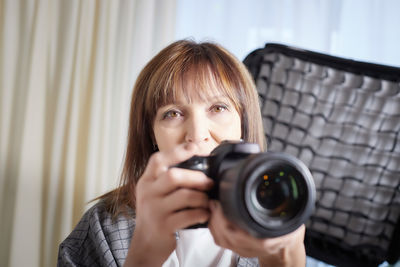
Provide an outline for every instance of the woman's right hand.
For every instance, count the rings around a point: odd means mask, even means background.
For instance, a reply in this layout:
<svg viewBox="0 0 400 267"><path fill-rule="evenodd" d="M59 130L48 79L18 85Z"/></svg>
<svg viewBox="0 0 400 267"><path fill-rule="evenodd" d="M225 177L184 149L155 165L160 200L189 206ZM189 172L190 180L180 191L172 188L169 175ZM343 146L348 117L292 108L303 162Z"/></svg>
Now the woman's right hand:
<svg viewBox="0 0 400 267"><path fill-rule="evenodd" d="M136 224L127 258L126 257L125 266L160 266L166 260L176 247L176 243L175 234L177 230L185 228L195 224L207 222L210 216L209 208L209 201L205 191L210 189L214 183L203 172L179 168L169 168L191 157L196 153L196 145L190 143L177 146L173 151L166 151L154 153L150 158L146 168L139 180L136 187Z"/></svg>

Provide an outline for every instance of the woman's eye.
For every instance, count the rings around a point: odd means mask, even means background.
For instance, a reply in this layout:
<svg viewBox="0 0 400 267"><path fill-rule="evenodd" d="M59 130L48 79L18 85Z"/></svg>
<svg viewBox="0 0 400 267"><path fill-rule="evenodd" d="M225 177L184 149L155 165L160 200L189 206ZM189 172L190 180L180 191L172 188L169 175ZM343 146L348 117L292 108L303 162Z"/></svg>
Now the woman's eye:
<svg viewBox="0 0 400 267"><path fill-rule="evenodd" d="M170 110L166 112L165 112L163 116L164 119L171 118L177 118L181 116L182 114L178 111L174 110Z"/></svg>
<svg viewBox="0 0 400 267"><path fill-rule="evenodd" d="M211 110L217 113L223 112L229 108L225 105L216 105L212 107Z"/></svg>

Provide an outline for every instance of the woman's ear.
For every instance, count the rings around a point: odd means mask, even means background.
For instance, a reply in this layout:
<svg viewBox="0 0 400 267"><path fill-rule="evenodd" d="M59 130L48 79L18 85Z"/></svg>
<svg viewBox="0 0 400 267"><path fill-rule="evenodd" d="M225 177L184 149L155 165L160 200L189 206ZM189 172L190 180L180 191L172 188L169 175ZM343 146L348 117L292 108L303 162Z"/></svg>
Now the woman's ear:
<svg viewBox="0 0 400 267"><path fill-rule="evenodd" d="M151 140L153 149L153 153L154 152L160 151L159 150L157 143L155 139L154 134L153 134Z"/></svg>
<svg viewBox="0 0 400 267"><path fill-rule="evenodd" d="M153 150L154 152L159 151L157 144L153 142Z"/></svg>
<svg viewBox="0 0 400 267"><path fill-rule="evenodd" d="M150 140L151 138L152 147L154 152L159 151L156 139L154 135L154 133L153 129L151 129L151 133L150 136L151 134Z"/></svg>

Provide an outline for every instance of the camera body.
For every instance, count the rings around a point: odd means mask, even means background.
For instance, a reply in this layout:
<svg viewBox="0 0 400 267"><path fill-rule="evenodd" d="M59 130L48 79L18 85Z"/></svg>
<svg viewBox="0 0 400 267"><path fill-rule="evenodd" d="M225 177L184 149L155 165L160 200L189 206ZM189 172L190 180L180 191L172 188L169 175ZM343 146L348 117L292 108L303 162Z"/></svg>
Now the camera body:
<svg viewBox="0 0 400 267"><path fill-rule="evenodd" d="M312 176L305 164L298 159L285 153L271 152L261 153L259 146L253 143L235 142L225 141L213 150L208 157L195 156L175 166L181 168L201 171L214 180L214 187L207 193L210 199L215 199L220 201L224 213L227 218L254 236L262 238L280 236L292 232L304 223L312 213L315 205L315 187ZM196 225L189 228L207 227L205 225Z"/></svg>

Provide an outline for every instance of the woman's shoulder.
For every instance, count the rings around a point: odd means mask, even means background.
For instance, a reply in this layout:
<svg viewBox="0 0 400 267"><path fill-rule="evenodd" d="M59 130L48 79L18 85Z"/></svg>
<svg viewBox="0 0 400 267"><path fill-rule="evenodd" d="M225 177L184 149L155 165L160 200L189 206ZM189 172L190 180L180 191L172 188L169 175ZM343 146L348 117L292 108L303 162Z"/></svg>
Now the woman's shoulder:
<svg viewBox="0 0 400 267"><path fill-rule="evenodd" d="M89 223L89 225L93 227L99 224L103 226L104 230L108 230L107 226L112 228L119 227L125 225L134 225L134 213L133 209L129 208L124 209L124 213L115 214L111 211L110 206L106 201L101 199L85 212L80 222L85 222Z"/></svg>
<svg viewBox="0 0 400 267"><path fill-rule="evenodd" d="M84 227L89 229L97 234L99 233L99 231L103 233L107 236L115 231L119 231L133 228L135 222L134 219L134 213L132 209L128 208L126 209L126 213L120 213L116 215L110 211L109 207L104 200L100 200L85 212L80 222Z"/></svg>
<svg viewBox="0 0 400 267"><path fill-rule="evenodd" d="M60 244L59 253L59 261L71 261L76 262L85 259L84 264L89 265L98 261L102 262L113 261L117 260L120 264L125 259L129 246L135 224L133 210L129 209L127 214L121 214L114 216L109 210L104 200L100 200L85 212L81 219L68 237Z"/></svg>

